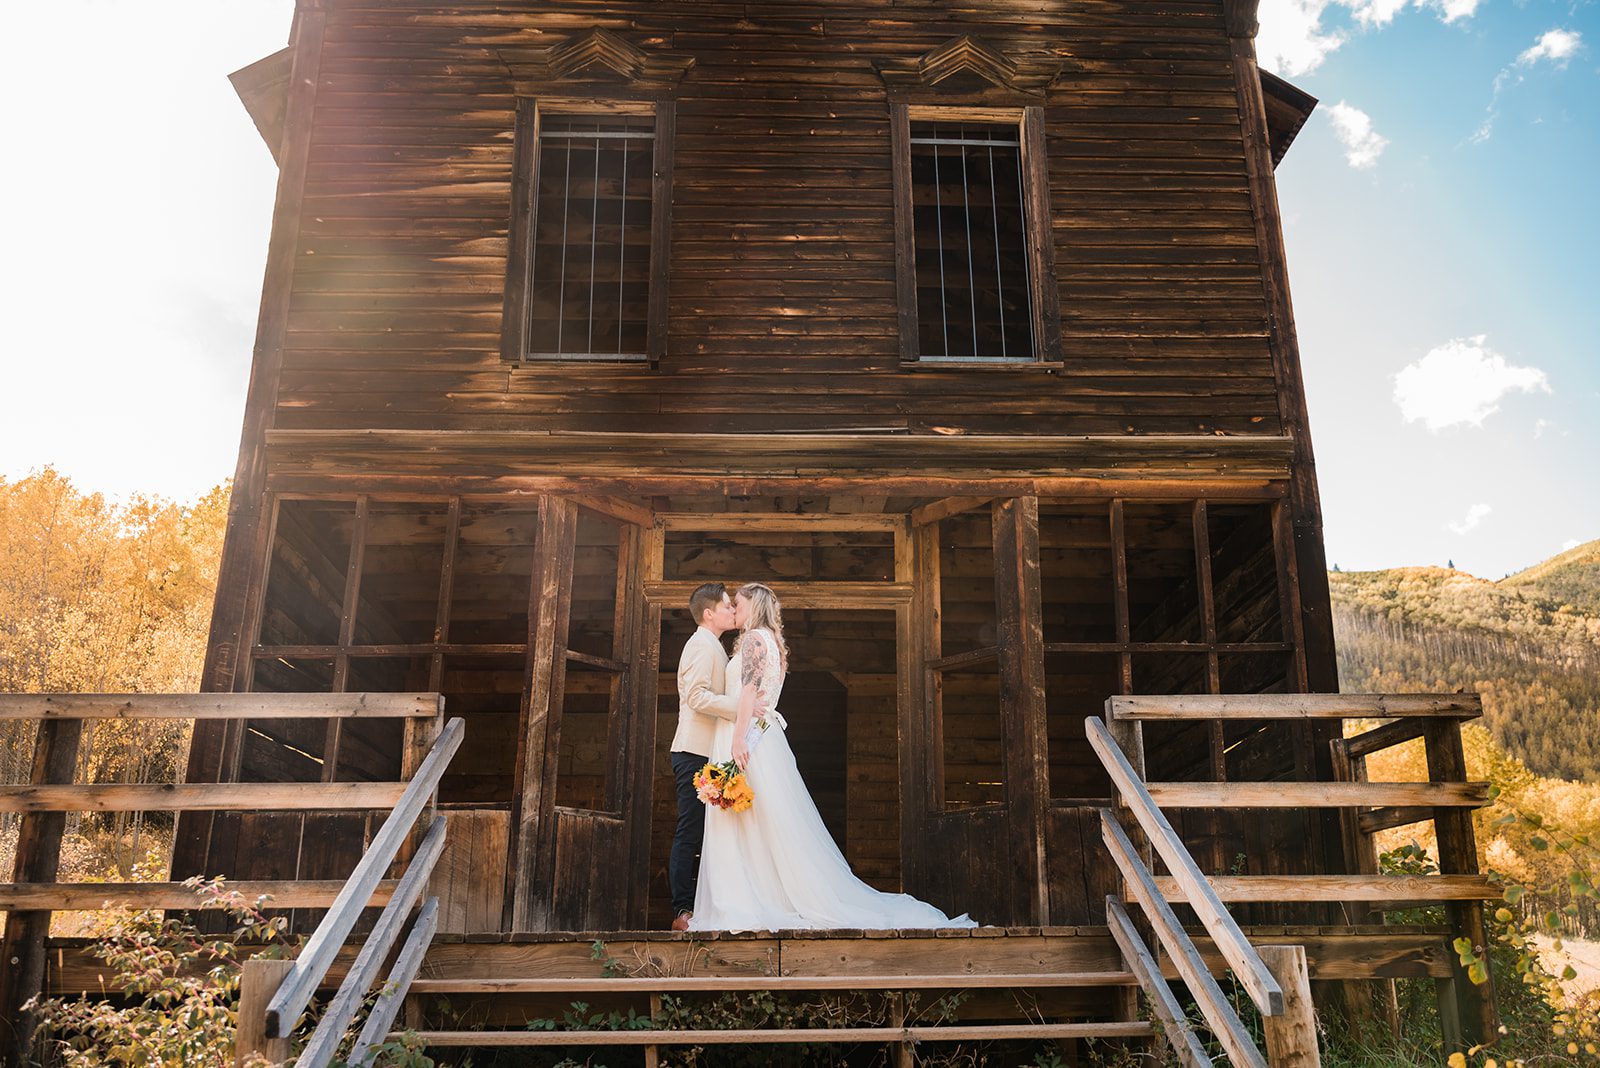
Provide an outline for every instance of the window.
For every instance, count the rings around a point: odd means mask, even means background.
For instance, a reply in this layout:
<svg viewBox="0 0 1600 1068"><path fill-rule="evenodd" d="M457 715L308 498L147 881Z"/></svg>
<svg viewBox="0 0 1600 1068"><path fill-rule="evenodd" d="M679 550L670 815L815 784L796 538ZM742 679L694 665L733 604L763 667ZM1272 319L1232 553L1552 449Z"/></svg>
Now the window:
<svg viewBox="0 0 1600 1068"><path fill-rule="evenodd" d="M647 360L660 356L664 306L661 289L665 204L657 202L658 176L669 168L670 105L616 105L621 110L565 112L524 101L519 105L510 260L508 266L504 354L511 360Z"/></svg>
<svg viewBox="0 0 1600 1068"><path fill-rule="evenodd" d="M1044 195L1038 109L993 113L900 107L895 112L897 216L899 251L902 359L927 363L1030 364L1054 358L1059 330L1053 297L1054 273L1049 247L1049 221Z"/></svg>

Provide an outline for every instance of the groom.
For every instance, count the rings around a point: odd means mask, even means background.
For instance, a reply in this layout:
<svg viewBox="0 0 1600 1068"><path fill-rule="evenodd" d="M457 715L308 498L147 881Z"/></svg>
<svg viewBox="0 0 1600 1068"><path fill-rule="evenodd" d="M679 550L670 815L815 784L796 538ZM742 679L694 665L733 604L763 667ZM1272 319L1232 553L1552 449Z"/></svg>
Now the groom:
<svg viewBox="0 0 1600 1068"><path fill-rule="evenodd" d="M717 718L733 721L737 718L738 700L725 694L725 672L729 658L721 642L721 635L735 626L735 609L723 583L705 583L693 591L689 602L690 614L698 626L681 653L678 670L679 720L669 753L675 779L678 817L670 856L669 875L674 913L672 930L687 930L694 903L706 812L694 785L693 778L708 760Z"/></svg>

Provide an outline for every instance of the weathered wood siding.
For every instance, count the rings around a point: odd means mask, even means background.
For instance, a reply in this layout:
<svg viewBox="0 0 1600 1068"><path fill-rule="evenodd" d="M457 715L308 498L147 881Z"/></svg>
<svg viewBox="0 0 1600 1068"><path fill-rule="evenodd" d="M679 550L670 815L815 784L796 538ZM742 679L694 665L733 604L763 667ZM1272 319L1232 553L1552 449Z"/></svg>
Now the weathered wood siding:
<svg viewBox="0 0 1600 1068"><path fill-rule="evenodd" d="M711 0L428 4L369 0L329 0L275 426L282 428L587 429L766 431L814 428L1069 433L1280 433L1279 412L1233 72L1219 0L1100 0L1071 4L849 0L762 5ZM492 42L540 48L600 26L652 52L693 55L695 64L676 89L668 352L658 367L585 365L514 369L499 354L513 155L514 85ZM972 34L1010 57L1061 60L1062 72L1042 97L1026 97L961 74L914 98L920 102L1045 106L1051 212L1066 367L1058 374L903 369L898 361L888 93L872 62L914 58L960 34ZM551 86L553 96L608 95L580 83Z"/></svg>

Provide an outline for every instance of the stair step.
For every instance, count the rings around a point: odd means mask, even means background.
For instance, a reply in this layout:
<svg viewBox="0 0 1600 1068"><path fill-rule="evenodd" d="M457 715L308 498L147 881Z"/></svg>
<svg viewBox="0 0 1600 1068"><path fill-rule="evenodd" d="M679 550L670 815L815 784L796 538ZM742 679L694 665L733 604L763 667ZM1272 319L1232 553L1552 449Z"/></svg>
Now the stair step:
<svg viewBox="0 0 1600 1068"><path fill-rule="evenodd" d="M1148 1037L1154 1034L1153 1025L1146 1021L1081 1023L860 1028L826 1028L703 1030L568 1031L426 1031L390 1034L390 1040L398 1041L408 1034L430 1047L515 1047L600 1045L610 1046L739 1044L854 1043L1025 1040L1088 1037Z"/></svg>
<svg viewBox="0 0 1600 1068"><path fill-rule="evenodd" d="M577 978L442 978L414 980L409 989L412 994L535 994L714 992L861 990L1059 988L1134 985L1133 973L1119 970L1052 973L1022 973L937 975L852 975L760 977L736 976Z"/></svg>

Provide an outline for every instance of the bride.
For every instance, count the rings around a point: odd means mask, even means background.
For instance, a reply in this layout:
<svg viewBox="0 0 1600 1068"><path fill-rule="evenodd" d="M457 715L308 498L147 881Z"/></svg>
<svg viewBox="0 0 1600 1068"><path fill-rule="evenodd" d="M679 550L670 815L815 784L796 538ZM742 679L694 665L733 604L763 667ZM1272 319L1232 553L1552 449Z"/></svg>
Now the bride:
<svg viewBox="0 0 1600 1068"><path fill-rule="evenodd" d="M784 732L786 721L776 710L789 660L778 599L767 585L748 583L735 596L736 625L743 631L726 674L730 695L739 698L736 721L719 720L709 757L714 763L732 759L742 767L755 796L754 806L740 813L708 806L691 930L749 931L806 928L903 928L976 927L966 914L952 919L932 905L908 895L879 892L856 878L823 822L800 775ZM756 709L766 709L764 730Z"/></svg>

